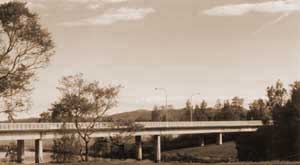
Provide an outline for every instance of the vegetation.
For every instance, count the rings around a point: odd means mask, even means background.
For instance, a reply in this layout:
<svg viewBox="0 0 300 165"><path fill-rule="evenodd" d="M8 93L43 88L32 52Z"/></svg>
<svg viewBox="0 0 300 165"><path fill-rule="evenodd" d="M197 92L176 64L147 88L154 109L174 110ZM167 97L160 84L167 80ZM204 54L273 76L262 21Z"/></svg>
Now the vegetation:
<svg viewBox="0 0 300 165"><path fill-rule="evenodd" d="M177 109L170 105L154 107L152 112L146 111L131 112L109 117L104 116L107 112L116 106L118 102L117 98L120 90L120 86L100 86L98 82L91 82L84 80L82 74L63 77L58 88L61 94L57 102L53 103L48 112L43 112L40 116L39 122L73 122L76 128L76 135L63 134L62 138L54 140L52 159L58 162L66 162L72 160L75 154L80 154L82 159L88 161L90 153L90 144L96 123L102 121L113 121L112 127L128 126L128 130L126 130L119 135L110 137L106 139L101 138L96 140L92 146L94 154L105 155L104 151L109 149L112 155L114 148L118 148L115 155L125 155L124 145L132 141L132 132L142 128L141 126L135 125L133 121L200 121L233 120L262 120L266 122L272 119L274 123L273 127L268 126L261 128L254 134L240 135L236 142L239 160L246 161L289 160L300 160L300 82L294 82L290 87L290 93L279 80L274 86L267 87L267 100L259 99L253 101L249 106L249 111L244 106L244 99L237 96L223 102L218 100L214 107L209 107L206 101L202 100L199 104L192 105L191 100L187 100L185 107ZM0 113L7 115L8 121L13 122L17 113L26 110L30 107L29 95L33 88L32 83L36 76L38 69L46 67L54 53L54 44L50 33L39 22L38 15L29 11L25 3L14 1L0 5L0 90ZM163 150L167 150L196 145L200 145L202 136L195 136L183 135L176 138L166 136L162 138L164 142ZM165 160L203 161L194 156L178 153L175 157L171 155L164 156ZM11 160L15 160L16 154L16 146L12 144L7 147L7 156ZM213 138L205 136L207 141ZM82 150L82 141L85 146Z"/></svg>
<svg viewBox="0 0 300 165"><path fill-rule="evenodd" d="M7 162L13 162L17 161L17 146L14 142L10 142L12 143L9 143L9 145L6 145L5 148L5 153L6 151L5 157Z"/></svg>
<svg viewBox="0 0 300 165"><path fill-rule="evenodd" d="M62 162L60 163L70 162L75 159L75 155L78 155L80 152L80 143L74 134L72 135L66 135L66 134L61 137L61 138L53 140L52 153L51 158L56 162Z"/></svg>
<svg viewBox="0 0 300 165"><path fill-rule="evenodd" d="M272 114L272 118L274 123L272 127L263 128L256 133L248 136L242 136L238 142L238 146L239 156L240 160L260 161L267 160L299 160L300 158L299 134L300 108L300 82L296 82L291 85L290 97L287 91L284 87L282 83L278 81L275 86L268 87L267 90L268 101L266 105L261 103L260 108L271 109Z"/></svg>
<svg viewBox="0 0 300 165"><path fill-rule="evenodd" d="M51 109L48 110L51 112L51 121L69 122L73 122L76 128L76 132L84 143L85 147L85 156L84 160L88 162L89 154L89 144L91 137L95 130L94 128L96 123L102 120L107 111L111 109L117 105L117 97L119 92L120 86L109 86L101 87L98 82L89 82L83 79L82 74L76 75L63 77L58 88L62 95L59 101L53 104Z"/></svg>
<svg viewBox="0 0 300 165"><path fill-rule="evenodd" d="M46 66L53 54L54 45L49 32L39 24L38 16L28 10L25 3L14 1L12 2L4 3L0 5L0 35L1 39L0 48L0 101L1 113L5 113L8 117L9 121L13 121L16 113L25 110L30 106L27 94L32 90L31 83L38 69Z"/></svg>
<svg viewBox="0 0 300 165"><path fill-rule="evenodd" d="M201 163L207 163L226 162L230 162L237 161L237 151L235 147L235 143L233 142L228 142L230 143L225 143L222 145L209 145L202 147L199 145L195 145L191 147L187 147L183 149L178 149L166 151L162 153L162 159L167 162L191 162L196 163L194 162Z"/></svg>

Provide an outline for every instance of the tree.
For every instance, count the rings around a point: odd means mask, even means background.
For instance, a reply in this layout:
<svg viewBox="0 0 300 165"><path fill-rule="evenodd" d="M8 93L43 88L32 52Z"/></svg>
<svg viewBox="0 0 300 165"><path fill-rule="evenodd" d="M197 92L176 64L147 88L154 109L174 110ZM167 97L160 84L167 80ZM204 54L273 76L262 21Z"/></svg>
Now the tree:
<svg viewBox="0 0 300 165"><path fill-rule="evenodd" d="M2 102L0 102L0 106L1 110L0 113L6 114L9 122L14 122L17 115L17 113L25 111L29 109L31 104L30 100L29 99L26 94L27 93L14 93L13 89L12 91L8 93L4 96L6 97L0 97L0 100L2 100Z"/></svg>
<svg viewBox="0 0 300 165"><path fill-rule="evenodd" d="M6 3L0 5L0 77L0 100L1 104L5 104L4 101L8 97L15 99L13 102L14 109L19 106L23 108L25 104L19 102L25 102L26 100L20 98L20 94L31 91L31 81L34 79L37 69L45 67L54 53L54 45L49 32L39 24L37 15L29 11L25 3L13 1ZM7 113L11 115L15 113Z"/></svg>
<svg viewBox="0 0 300 165"><path fill-rule="evenodd" d="M224 105L222 109L216 114L216 119L219 120L239 120L241 119L241 115L238 111L234 110L234 109L230 103L229 99L228 101L227 99L225 102L224 100Z"/></svg>
<svg viewBox="0 0 300 165"><path fill-rule="evenodd" d="M265 127L259 128L258 132L247 137L243 135L237 145L239 156L242 160L267 160L271 159L280 160L300 160L300 93L300 82L294 82L291 86L291 91L289 97L287 90L284 88L282 83L278 81L275 86L267 87L268 102L266 104L261 100L256 101L251 105L252 109L267 109L272 112L273 125L271 126L266 125Z"/></svg>
<svg viewBox="0 0 300 165"><path fill-rule="evenodd" d="M300 127L299 123L300 119L300 81L294 82L291 86L291 94L290 99L287 100L286 104L276 104L272 110L273 114L274 125L273 140L273 146L274 152L273 157L285 160L300 160Z"/></svg>
<svg viewBox="0 0 300 165"><path fill-rule="evenodd" d="M83 79L83 74L78 74L76 75L63 77L58 88L62 95L59 101L55 103L51 109L52 113L52 118L60 119L64 121L68 120L69 122L73 122L76 128L77 133L84 143L85 147L85 161L88 161L89 149L89 143L91 139L91 135L94 133L94 129L97 122L101 121L106 112L116 106L118 102L117 99L120 90L120 86L107 86L101 87L98 82L89 82Z"/></svg>
<svg viewBox="0 0 300 165"><path fill-rule="evenodd" d="M40 115L39 123L40 122L51 122L51 113L49 112L42 112Z"/></svg>
<svg viewBox="0 0 300 165"><path fill-rule="evenodd" d="M288 99L288 95L287 91L283 86L283 84L279 79L274 86L267 87L267 93L268 101L267 103L270 108L273 108L277 106L280 107L284 106Z"/></svg>
<svg viewBox="0 0 300 165"><path fill-rule="evenodd" d="M208 119L207 104L207 103L204 99L200 104L200 108L197 104L195 107L194 117L196 121L207 121Z"/></svg>
<svg viewBox="0 0 300 165"><path fill-rule="evenodd" d="M151 117L152 121L161 121L161 112L158 107L159 106L155 105L152 112L151 113Z"/></svg>
<svg viewBox="0 0 300 165"><path fill-rule="evenodd" d="M61 138L53 140L52 150L53 154L52 153L51 158L56 162L64 162L62 163L75 159L75 155L79 153L80 143L76 138L74 134L72 135L63 134Z"/></svg>
<svg viewBox="0 0 300 165"><path fill-rule="evenodd" d="M220 99L217 99L216 103L214 107L216 110L219 110L223 108L223 105Z"/></svg>
<svg viewBox="0 0 300 165"><path fill-rule="evenodd" d="M266 121L271 119L271 113L266 103L263 99L257 99L259 100L254 100L249 106L250 109L247 114L247 119L250 120L261 120Z"/></svg>
<svg viewBox="0 0 300 165"><path fill-rule="evenodd" d="M207 105L208 105L206 101L204 100L203 99L200 105L200 109L204 110L207 109Z"/></svg>
<svg viewBox="0 0 300 165"><path fill-rule="evenodd" d="M263 127L256 130L258 131L254 133L250 133L242 134L238 135L236 142L236 148L238 152L237 156L238 156L239 161L267 161L271 160L272 149L271 144L272 146L272 128L268 127Z"/></svg>
<svg viewBox="0 0 300 165"><path fill-rule="evenodd" d="M243 105L244 99L240 98L236 96L233 98L232 97L231 106L232 107L237 109L242 108L243 108Z"/></svg>
<svg viewBox="0 0 300 165"><path fill-rule="evenodd" d="M185 111L186 115L185 114L186 118L185 120L189 121L190 119L192 122L193 118L193 112L194 114L193 110L193 106L190 100L188 100L187 99L185 108L186 112Z"/></svg>
<svg viewBox="0 0 300 165"><path fill-rule="evenodd" d="M109 142L111 145L111 151L112 157L114 154L118 155L118 158L123 158L127 156L124 154L130 155L127 153L125 153L125 144L132 140L134 136L134 132L140 131L142 130L144 126L139 124L135 124L133 121L129 121L119 120L118 121L114 121L113 126L113 128L118 129L121 127L123 128L126 127L126 129L124 129L118 134L109 137ZM117 148L117 152L114 152L113 147L115 147Z"/></svg>

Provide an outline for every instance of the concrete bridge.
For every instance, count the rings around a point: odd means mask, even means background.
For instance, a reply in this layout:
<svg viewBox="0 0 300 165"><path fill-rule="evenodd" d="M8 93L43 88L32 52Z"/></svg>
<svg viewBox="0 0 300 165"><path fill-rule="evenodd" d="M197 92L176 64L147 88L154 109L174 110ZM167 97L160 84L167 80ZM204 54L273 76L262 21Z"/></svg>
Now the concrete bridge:
<svg viewBox="0 0 300 165"><path fill-rule="evenodd" d="M142 160L142 136L151 135L155 136L155 142L154 146L155 152L155 161L161 161L161 144L160 140L162 135L198 134L211 134L209 133L217 134L217 144L222 145L222 135L225 133L248 132L255 132L258 128L263 126L262 121L197 121L195 122L135 122L135 125L142 126L138 129L129 131L127 126L118 126L108 122L96 123L91 137L108 137L117 135L128 136L135 136L137 151L137 159ZM43 162L43 150L42 139L52 139L61 137L61 131L64 126L64 131L76 133L76 128L74 123L0 123L0 140L17 140L17 158L18 162L22 162L24 154L24 140L35 140L35 162L39 163ZM81 127L85 127L89 123L80 123ZM201 142L204 146L204 141Z"/></svg>

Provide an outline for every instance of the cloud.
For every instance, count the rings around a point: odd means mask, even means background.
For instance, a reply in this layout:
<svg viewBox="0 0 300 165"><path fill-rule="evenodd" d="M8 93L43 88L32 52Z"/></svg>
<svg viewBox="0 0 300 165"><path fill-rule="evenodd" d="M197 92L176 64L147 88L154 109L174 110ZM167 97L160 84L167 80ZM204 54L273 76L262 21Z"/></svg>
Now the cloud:
<svg viewBox="0 0 300 165"><path fill-rule="evenodd" d="M271 26L276 24L282 20L290 15L290 12L285 12L287 13L284 13L278 17L274 20L271 21L264 24L259 28L255 31L253 33L254 35L264 30L266 27Z"/></svg>
<svg viewBox="0 0 300 165"><path fill-rule="evenodd" d="M122 8L110 10L101 15L94 17L76 21L72 22L68 22L61 24L64 26L78 26L97 25L108 25L121 21L135 21L143 19L147 15L152 13L156 11L155 10L151 8L132 8L122 7Z"/></svg>
<svg viewBox="0 0 300 165"><path fill-rule="evenodd" d="M68 3L76 4L85 5L88 9L95 10L99 8L105 4L112 3L120 3L128 1L129 0L67 0Z"/></svg>
<svg viewBox="0 0 300 165"><path fill-rule="evenodd" d="M111 3L119 3L129 1L127 0L103 0L104 2Z"/></svg>
<svg viewBox="0 0 300 165"><path fill-rule="evenodd" d="M89 4L87 7L88 9L95 10L101 7L103 5L98 3L92 3L94 4Z"/></svg>
<svg viewBox="0 0 300 165"><path fill-rule="evenodd" d="M253 3L233 4L223 6L219 6L203 11L204 14L212 16L239 16L250 13L281 13L292 12L296 12L300 11L300 0L279 0L275 1L270 1L258 3Z"/></svg>

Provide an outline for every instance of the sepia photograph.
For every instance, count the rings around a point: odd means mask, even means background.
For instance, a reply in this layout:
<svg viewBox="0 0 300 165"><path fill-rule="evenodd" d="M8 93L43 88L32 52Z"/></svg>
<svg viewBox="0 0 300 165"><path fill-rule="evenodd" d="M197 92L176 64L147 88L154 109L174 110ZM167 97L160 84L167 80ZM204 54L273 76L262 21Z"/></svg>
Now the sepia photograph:
<svg viewBox="0 0 300 165"><path fill-rule="evenodd" d="M300 164L300 0L0 0L0 165L33 165L37 164L52 165L149 165L156 164L167 165L200 164L223 165L293 165Z"/></svg>

